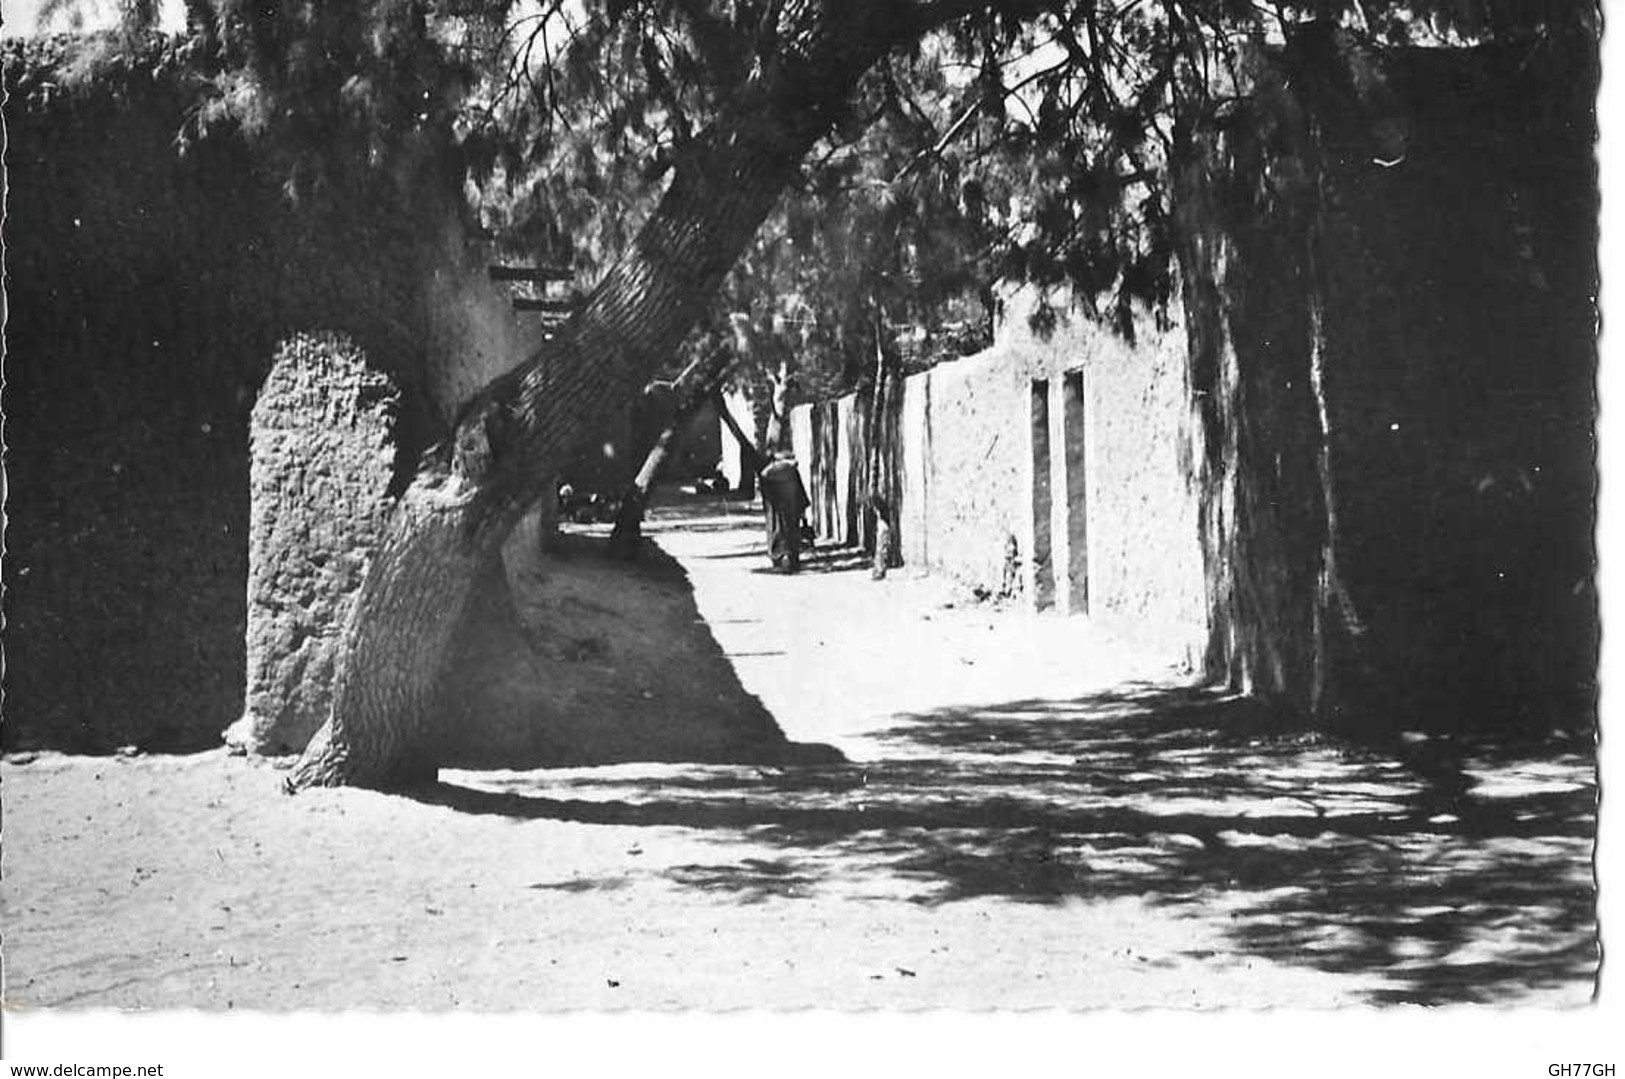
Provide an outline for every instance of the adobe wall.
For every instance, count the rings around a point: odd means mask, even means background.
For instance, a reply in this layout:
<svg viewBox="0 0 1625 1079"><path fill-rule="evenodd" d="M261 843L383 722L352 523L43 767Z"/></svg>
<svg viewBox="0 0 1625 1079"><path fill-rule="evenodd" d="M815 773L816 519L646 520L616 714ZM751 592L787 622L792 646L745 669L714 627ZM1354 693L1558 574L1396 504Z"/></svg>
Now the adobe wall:
<svg viewBox="0 0 1625 1079"><path fill-rule="evenodd" d="M445 418L452 418L461 404L521 358L531 355L543 342L547 331L541 319L514 311L512 289L489 281L486 260L470 246L452 208L448 206L433 227L438 227L435 256L426 260L422 272L427 352L436 359L424 371L425 387Z"/></svg>
<svg viewBox="0 0 1625 1079"><path fill-rule="evenodd" d="M1184 337L1179 327L1156 333L1147 325L1134 345L1074 314L1043 341L1028 328L1029 295L1016 293L992 348L905 379L900 412L901 505L897 508L904 564L953 577L983 596L1014 595L1031 608L1087 615L1181 665L1194 664L1206 642L1204 581L1185 431ZM802 405L791 414L797 452L812 491L834 489L838 497L817 523L824 537L842 541L857 520L852 465L864 459L853 417L863 409L850 394L833 405ZM814 411L839 417L834 455L813 437ZM1040 519L1035 511L1035 466L1048 479L1049 513ZM1043 382L1042 433L1035 432L1034 380ZM1047 559L1040 539L1047 523Z"/></svg>
<svg viewBox="0 0 1625 1079"><path fill-rule="evenodd" d="M353 342L336 335L301 335L283 344L254 406L251 425L250 516L248 534L247 688L243 717L225 733L228 744L254 752L276 754L300 751L328 716L341 636L371 554L387 521L400 399L398 390L386 376L370 367Z"/></svg>
<svg viewBox="0 0 1625 1079"><path fill-rule="evenodd" d="M302 324L345 330L404 373L418 362L394 322L411 317L400 273L406 253L356 221L300 222L235 141L207 139L181 158L173 148L189 98L171 47L123 60L87 85L73 77L67 38L5 41L8 308L5 408L8 457L5 746L97 751L131 743L151 750L214 746L243 704L249 409L278 341Z"/></svg>
<svg viewBox="0 0 1625 1079"><path fill-rule="evenodd" d="M998 348L944 365L906 380L904 412L922 415L916 446L905 450L905 460L913 459L920 472L904 471L902 502L915 527L899 522L904 562L949 575L993 596L1001 591L1008 539L1015 536L1020 558L1027 563L1033 545L1030 500L1031 471L1026 424L1029 379L1028 358Z"/></svg>
<svg viewBox="0 0 1625 1079"><path fill-rule="evenodd" d="M8 447L4 747L103 751L131 743L150 750L208 748L243 713L246 662L250 411L279 342L305 329L343 332L402 388L397 468L409 469L462 394L494 370L517 333L501 298L457 276L448 256L452 222L379 204L374 213L291 210L276 180L237 139L204 139L180 156L174 148L194 95L172 41L120 59L88 81L70 73L75 38L4 41L7 137L7 300L4 406Z"/></svg>
<svg viewBox="0 0 1625 1079"><path fill-rule="evenodd" d="M1142 317L1133 344L1075 311L1045 341L1031 331L1027 319L1031 296L1018 294L1007 301L1008 316L995 349L1014 367L1048 381L1052 557L1056 608L1077 613L1080 608L1114 632L1166 651L1172 662L1195 663L1206 644L1206 604L1203 566L1197 530L1197 493L1190 476L1185 334L1180 324L1159 331L1148 317ZM1078 481L1069 474L1069 461L1077 458L1075 418L1082 419L1086 522L1077 522ZM1082 375L1082 417L1068 416L1067 375ZM1023 472L1027 506L1031 506L1031 461ZM1079 531L1086 533L1086 551L1072 551ZM1034 570L1028 559L1024 577L1030 589ZM1071 578L1087 575L1082 585Z"/></svg>

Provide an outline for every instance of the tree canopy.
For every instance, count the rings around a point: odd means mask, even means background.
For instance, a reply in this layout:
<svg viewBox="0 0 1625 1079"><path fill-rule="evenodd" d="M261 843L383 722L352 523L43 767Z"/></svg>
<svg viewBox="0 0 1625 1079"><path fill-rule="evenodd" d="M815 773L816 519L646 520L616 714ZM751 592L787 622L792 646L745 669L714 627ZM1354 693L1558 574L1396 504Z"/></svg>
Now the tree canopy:
<svg viewBox="0 0 1625 1079"><path fill-rule="evenodd" d="M803 396L846 385L879 319L906 330L926 353L981 341L996 278L1064 289L1131 335L1137 306L1161 313L1173 294L1175 209L1169 178L1176 143L1251 124L1267 143L1278 104L1256 77L1257 56L1312 23L1335 28L1336 59L1359 96L1383 93L1373 55L1397 46L1513 42L1535 51L1592 51L1600 17L1597 7L1540 0L1299 0L920 0L898 6L897 19L922 29L899 33L834 121L717 300L704 348L731 337L756 344L749 361L770 370L792 354ZM773 0L488 0L378 0L349 4L188 0L186 11L208 86L194 128L226 125L268 143L292 196L421 182L426 165L466 195L470 212L502 246L526 257L569 263L592 281L626 249L695 138L764 66L773 64L807 9L844 7ZM127 33L155 23L159 7L145 0L120 0ZM75 0L52 0L45 14L56 18ZM1403 143L1402 118L1380 137Z"/></svg>

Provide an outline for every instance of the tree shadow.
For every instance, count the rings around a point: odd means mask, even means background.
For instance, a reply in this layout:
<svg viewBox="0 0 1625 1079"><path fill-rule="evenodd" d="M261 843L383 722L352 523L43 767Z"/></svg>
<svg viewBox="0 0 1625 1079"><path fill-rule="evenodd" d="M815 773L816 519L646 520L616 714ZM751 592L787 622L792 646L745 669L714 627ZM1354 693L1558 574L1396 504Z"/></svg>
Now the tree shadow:
<svg viewBox="0 0 1625 1079"><path fill-rule="evenodd" d="M607 538L574 531L556 537L547 559L519 574L509 599L499 587L480 599L448 665L441 706L444 710L442 758L450 767L500 769L600 765L625 762L724 762L756 764L838 760L841 755L831 747L791 743L758 698L746 689L697 606L687 573L677 561L655 546L632 564L603 557Z"/></svg>
<svg viewBox="0 0 1625 1079"><path fill-rule="evenodd" d="M1033 700L902 717L870 739L871 759L790 767L672 766L657 774L518 773L445 782L416 796L464 812L602 824L697 829L720 850L718 863L666 871L670 882L754 902L853 892L934 907L972 899L1059 905L1130 897L1178 916L1221 923L1227 959L1258 956L1281 964L1376 977L1371 1003L1506 1002L1595 978L1598 956L1592 849L1596 823L1595 762L1589 750L1568 745L1404 744L1376 750L1303 734L1247 700L1189 689L1132 686L1072 701Z"/></svg>

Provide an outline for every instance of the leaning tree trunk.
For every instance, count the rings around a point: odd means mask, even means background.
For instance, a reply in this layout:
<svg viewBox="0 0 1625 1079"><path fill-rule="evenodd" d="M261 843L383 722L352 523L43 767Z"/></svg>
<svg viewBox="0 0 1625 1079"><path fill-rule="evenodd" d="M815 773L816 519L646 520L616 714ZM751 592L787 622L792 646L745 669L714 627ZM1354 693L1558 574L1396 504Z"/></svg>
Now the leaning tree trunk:
<svg viewBox="0 0 1625 1079"><path fill-rule="evenodd" d="M316 785L401 786L432 779L436 766L437 689L456 634L469 610L475 583L515 523L539 498L558 461L581 444L648 380L659 362L678 346L773 206L811 144L834 122L856 81L897 40L909 40L956 13L954 5L854 4L790 5L778 33L779 53L762 63L714 124L684 149L666 194L623 258L607 273L582 310L544 350L491 383L461 412L453 441L431 456L399 501L344 630L332 713L289 776L289 790Z"/></svg>
<svg viewBox="0 0 1625 1079"><path fill-rule="evenodd" d="M741 465L742 476L741 493L749 497L754 494L754 481L756 476L769 461L752 439L744 432L733 415L721 393L713 392L712 400L721 421L740 446L742 458ZM750 481L748 488L744 481L747 477Z"/></svg>
<svg viewBox="0 0 1625 1079"><path fill-rule="evenodd" d="M630 562L637 558L643 538L642 525L647 509L650 491L676 440L681 426L694 414L691 409L673 417L670 423L664 427L646 456L637 474L622 492L608 543L610 555Z"/></svg>
<svg viewBox="0 0 1625 1079"><path fill-rule="evenodd" d="M646 514L652 488L682 430L703 404L717 392L728 369L731 357L725 349L718 348L690 364L673 384L673 412L648 452L638 472L623 492L609 541L611 553L626 560L636 560L642 541L641 525Z"/></svg>

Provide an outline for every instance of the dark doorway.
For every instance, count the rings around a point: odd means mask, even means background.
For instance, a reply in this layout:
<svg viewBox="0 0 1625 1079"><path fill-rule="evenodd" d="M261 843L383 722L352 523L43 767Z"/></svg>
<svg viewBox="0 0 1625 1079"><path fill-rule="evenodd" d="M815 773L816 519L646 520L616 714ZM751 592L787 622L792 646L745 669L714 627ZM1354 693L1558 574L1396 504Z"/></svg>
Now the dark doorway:
<svg viewBox="0 0 1625 1079"><path fill-rule="evenodd" d="M1051 477L1051 453L1049 427L1049 381L1036 378L1031 385L1031 408L1034 535L1032 557L1034 573L1034 606L1040 610L1051 608L1055 601L1055 584L1052 557L1051 515L1052 511Z"/></svg>
<svg viewBox="0 0 1625 1079"><path fill-rule="evenodd" d="M1068 609L1070 613L1089 613L1088 547L1087 448L1084 371L1075 371L1065 374L1063 385L1063 431L1065 458L1068 552Z"/></svg>

